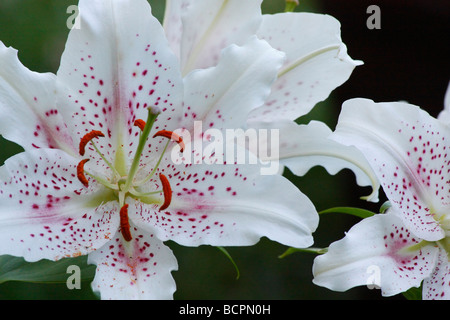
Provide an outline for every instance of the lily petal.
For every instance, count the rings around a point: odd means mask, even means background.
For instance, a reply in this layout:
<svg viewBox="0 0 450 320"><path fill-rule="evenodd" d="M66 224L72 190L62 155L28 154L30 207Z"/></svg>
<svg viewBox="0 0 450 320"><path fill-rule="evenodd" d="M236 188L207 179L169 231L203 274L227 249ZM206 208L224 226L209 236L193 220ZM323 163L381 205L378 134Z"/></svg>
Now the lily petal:
<svg viewBox="0 0 450 320"><path fill-rule="evenodd" d="M346 145L354 145L362 152L371 165L378 177L386 194L393 206L397 208L406 226L420 238L430 241L436 241L446 236L438 221L441 215L450 212L450 197L448 181L448 158L447 149L449 145L447 139L450 135L450 129L441 122L416 106L400 103L378 103L365 99L353 99L345 102L333 138L337 141Z"/></svg>
<svg viewBox="0 0 450 320"><path fill-rule="evenodd" d="M270 92L271 86L275 80L277 71L281 66L284 58L284 54L272 48L264 41L253 37L241 47L232 45L224 50L217 66L207 69L194 71L185 78L185 111L184 118L185 127L190 128L193 121L202 121L205 127L217 129L230 128L244 128L249 111L263 104Z"/></svg>
<svg viewBox="0 0 450 320"><path fill-rule="evenodd" d="M170 10L166 15L167 19L164 24L169 39L176 40L181 40L179 53L183 75L187 75L191 71L195 69L212 67L217 63L222 49L232 44L241 45L251 36L255 34L261 22L261 0L249 0L245 1L235 0L211 0L209 1L169 1L168 8ZM182 23L182 34L175 38L171 35L180 31L179 17L181 17Z"/></svg>
<svg viewBox="0 0 450 320"><path fill-rule="evenodd" d="M314 277L313 282L319 286L323 286L335 291L344 291L356 286L368 285L381 287L383 296L391 296L405 291L412 287L419 287L422 281L430 276L434 269L439 249L432 245L417 246L421 239L417 238L404 227L403 223L395 214L387 214L379 214L361 221L350 229L344 238L331 244L327 253L315 258L313 268Z"/></svg>
<svg viewBox="0 0 450 320"><path fill-rule="evenodd" d="M106 137L98 141L99 148L105 150L116 149L123 146L127 148L138 139L132 132L136 133L133 126L135 119L147 119L147 107L158 107L162 113L159 122L169 117L175 118L180 109L182 94L182 82L177 60L169 47L161 25L151 14L151 9L147 1L115 0L97 1L81 0L79 6L81 21L81 28L71 30L62 56L60 68L57 73L58 87L61 92L58 96L58 103L70 128L74 135L74 139L78 143L83 135L93 130L101 130ZM126 136L131 136L130 141L126 141Z"/></svg>
<svg viewBox="0 0 450 320"><path fill-rule="evenodd" d="M166 0L163 21L163 26L169 45L176 56L180 60L180 51L181 41L183 34L183 24L181 16L183 12L185 12L190 5L193 0Z"/></svg>
<svg viewBox="0 0 450 320"><path fill-rule="evenodd" d="M285 120L269 123L252 121L249 125L253 128L260 130L279 130L279 142L274 144L267 140L262 140L258 143L258 149L259 157L264 161L271 161L280 160L281 164L287 167L295 174L301 176L305 174L314 166L323 166L331 175L335 174L343 169L350 169L355 175L359 186L372 186L372 193L364 198L369 201L378 202L378 192L380 185L376 176L369 164L360 151L353 147L343 145L329 138L332 132L324 123L316 121L312 121L307 125L299 125L292 121ZM260 135L261 140L267 138L270 135Z"/></svg>
<svg viewBox="0 0 450 320"><path fill-rule="evenodd" d="M158 239L154 235L143 232L133 227L133 232L134 238L129 242L125 242L119 231L114 238L99 249L88 256L88 263L97 265L96 275L91 285L94 291L100 293L102 299L172 299L176 288L175 282L171 275L171 271L175 271L178 267L177 262L171 250Z"/></svg>
<svg viewBox="0 0 450 320"><path fill-rule="evenodd" d="M325 100L334 89L347 81L354 68L362 63L350 58L340 36L340 22L331 16L308 13L282 13L273 15L264 15L262 24L257 34L262 39L267 40L272 47L286 53L287 57L282 69L279 71L278 78L265 105L253 111L249 118L264 121L271 121L279 119L286 119L293 120L308 113L316 103Z"/></svg>
<svg viewBox="0 0 450 320"><path fill-rule="evenodd" d="M0 42L0 82L0 121L1 135L7 139L19 144L26 150L41 148L60 148L75 155L75 149L62 118L55 105L56 101L55 92L56 82L55 75L48 73L41 74L31 71L21 64L18 59L16 50L5 46ZM22 128L29 128L23 131Z"/></svg>
<svg viewBox="0 0 450 320"><path fill-rule="evenodd" d="M450 274L448 257L448 253L444 249L440 248L439 251L438 261L437 262L436 267L431 277L425 280L423 284L423 300L449 300L450 292Z"/></svg>
<svg viewBox="0 0 450 320"><path fill-rule="evenodd" d="M54 260L69 256L74 256L86 254L100 247L108 240L118 227L118 219L113 218L117 209L113 202L107 202L108 195L97 190L93 187L86 192L74 173L76 172L77 159L68 155L63 151L51 149L38 149L16 155L8 159L0 169L0 179L2 183L0 193L0 224L2 232L0 233L1 253L24 257L28 261L36 261L44 258Z"/></svg>
<svg viewBox="0 0 450 320"><path fill-rule="evenodd" d="M168 208L160 212L159 205L143 205L137 201L134 205L134 214L130 212L130 218L140 227L156 233L157 237L164 241L169 239L186 246L195 246L203 244L225 246L254 244L263 236L289 246L300 247L307 247L313 244L312 234L318 226L318 214L310 200L285 178L277 174L271 175L261 175L259 165L256 158L250 158L248 164L209 164L204 161L198 163L174 165L170 163L166 165L161 165L172 186L172 202ZM191 150L191 146L187 143L186 150ZM246 151L235 146L237 150ZM205 160L209 155L203 155ZM193 154L198 153L193 149Z"/></svg>

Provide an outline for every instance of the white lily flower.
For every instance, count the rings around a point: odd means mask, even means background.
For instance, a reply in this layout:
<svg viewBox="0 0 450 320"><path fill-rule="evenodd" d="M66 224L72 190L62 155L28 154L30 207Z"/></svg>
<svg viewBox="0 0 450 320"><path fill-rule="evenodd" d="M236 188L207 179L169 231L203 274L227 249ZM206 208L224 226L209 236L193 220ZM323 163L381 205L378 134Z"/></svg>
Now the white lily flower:
<svg viewBox="0 0 450 320"><path fill-rule="evenodd" d="M369 266L376 266L379 270L379 281L375 284L381 287L383 294L387 296L401 293L412 287L419 287L423 280L423 299L449 299L450 293L449 253L450 225L450 172L449 147L450 128L441 120L436 119L418 107L405 103L378 103L365 99L352 99L344 103L342 112L333 138L344 144L358 148L365 156L377 175L392 206L389 212L365 219L353 227L344 238L331 245L327 254L316 258L314 265L315 283L337 291L346 290L354 286L367 284Z"/></svg>
<svg viewBox="0 0 450 320"><path fill-rule="evenodd" d="M288 246L307 247L313 243L312 234L318 225L318 215L312 203L292 184L280 175L260 175L259 165L205 163L175 164L169 151L172 147L189 150L193 154L203 151L203 160L214 156L204 151L205 139L184 141L172 132L178 129L191 130L193 120L202 121L209 127L221 130L243 126L246 114L265 101L285 56L254 36L223 51L215 67L192 73L183 81L177 57L171 51L162 26L152 15L150 5L144 0L79 0L81 28L70 31L57 75L31 72L19 62L16 51L0 43L0 132L5 138L22 146L25 151L8 159L0 169L0 253L23 257L28 261L88 255L88 261L98 266L92 286L105 299L171 299L176 286L170 272L177 269L177 261L163 241L172 240L187 246L206 244L218 246L252 245L264 236ZM208 90L207 98L203 93L205 82Z"/></svg>

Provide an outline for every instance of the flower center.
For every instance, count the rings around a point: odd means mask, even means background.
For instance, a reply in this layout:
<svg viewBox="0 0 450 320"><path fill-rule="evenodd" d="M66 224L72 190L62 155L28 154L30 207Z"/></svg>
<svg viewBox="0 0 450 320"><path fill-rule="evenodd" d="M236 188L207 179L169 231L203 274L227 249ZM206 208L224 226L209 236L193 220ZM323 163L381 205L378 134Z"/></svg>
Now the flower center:
<svg viewBox="0 0 450 320"><path fill-rule="evenodd" d="M81 138L79 146L79 154L84 157L86 147L89 143L97 154L98 153L105 164L111 169L113 173L110 178L97 176L85 169L85 165L90 159L88 158L81 160L77 167L77 176L80 182L87 188L89 185L89 181L85 175L89 176L107 188L113 190L117 197L120 205L120 228L123 238L127 241L131 241L132 238L128 216L128 205L126 202L126 197L132 197L144 203L156 203L161 201L154 198L155 195L163 193L164 201L158 210L164 210L168 208L172 199L172 191L168 178L163 174L159 174L159 179L163 189L147 192L140 191L155 174L167 148L170 142L173 141L179 144L182 152L184 145L182 138L170 131L164 130L158 131L152 138L161 137L169 138L167 143L156 164L154 167L143 180L136 181L135 176L138 170L140 162L149 134L156 119L160 112L157 108L148 108L148 116L147 121L139 119L134 122L134 125L139 128L141 132L135 156L126 176L123 176L101 152L95 144L94 140L105 136L101 131L93 130Z"/></svg>

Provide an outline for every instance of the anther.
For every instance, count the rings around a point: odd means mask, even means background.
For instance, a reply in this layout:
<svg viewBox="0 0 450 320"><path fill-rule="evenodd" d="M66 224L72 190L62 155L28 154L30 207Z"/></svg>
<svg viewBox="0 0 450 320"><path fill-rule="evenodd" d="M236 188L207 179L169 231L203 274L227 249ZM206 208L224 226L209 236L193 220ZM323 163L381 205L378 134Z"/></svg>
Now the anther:
<svg viewBox="0 0 450 320"><path fill-rule="evenodd" d="M131 236L129 220L128 215L128 204L124 204L120 210L120 222L121 232L124 239L128 242L132 240L132 236Z"/></svg>
<svg viewBox="0 0 450 320"><path fill-rule="evenodd" d="M88 181L85 175L84 174L84 166L87 161L89 161L89 159L85 159L81 161L80 162L77 166L77 176L80 182L86 187L90 186L89 185Z"/></svg>
<svg viewBox="0 0 450 320"><path fill-rule="evenodd" d="M162 184L164 197L164 202L162 206L161 206L159 210L164 210L169 207L172 197L172 190L169 182L166 176L162 174L160 174L159 177Z"/></svg>
<svg viewBox="0 0 450 320"><path fill-rule="evenodd" d="M144 130L146 123L145 121L141 119L137 119L136 121L135 119L134 126L135 126L139 127L141 131L145 131Z"/></svg>
<svg viewBox="0 0 450 320"><path fill-rule="evenodd" d="M85 153L85 148L88 143L94 138L99 137L104 137L104 135L101 131L93 130L82 137L80 141L79 148L79 152L82 157Z"/></svg>
<svg viewBox="0 0 450 320"><path fill-rule="evenodd" d="M177 134L171 131L165 130L160 130L162 131L158 131L153 137L153 138L161 136L161 137L165 137L179 144L180 148L180 152L183 152L184 150L185 145L182 138Z"/></svg>

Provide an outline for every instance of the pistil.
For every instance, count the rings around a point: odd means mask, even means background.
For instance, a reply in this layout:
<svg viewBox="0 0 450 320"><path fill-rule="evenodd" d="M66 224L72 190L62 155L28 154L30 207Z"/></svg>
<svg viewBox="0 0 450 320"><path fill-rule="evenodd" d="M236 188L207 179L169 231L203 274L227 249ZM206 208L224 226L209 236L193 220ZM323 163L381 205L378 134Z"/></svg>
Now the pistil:
<svg viewBox="0 0 450 320"><path fill-rule="evenodd" d="M139 167L140 159L148 137L155 121L160 112L159 108L148 108L148 117L141 135L138 146L137 145L136 153L129 171L127 181L124 187L124 191L127 192L132 184L135 175Z"/></svg>

